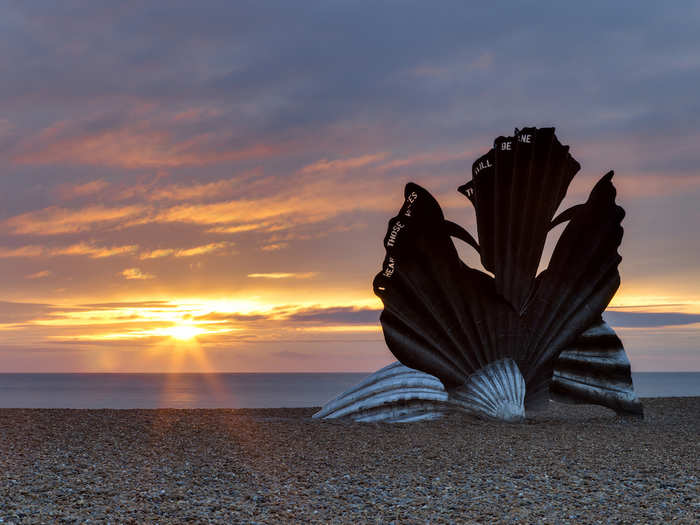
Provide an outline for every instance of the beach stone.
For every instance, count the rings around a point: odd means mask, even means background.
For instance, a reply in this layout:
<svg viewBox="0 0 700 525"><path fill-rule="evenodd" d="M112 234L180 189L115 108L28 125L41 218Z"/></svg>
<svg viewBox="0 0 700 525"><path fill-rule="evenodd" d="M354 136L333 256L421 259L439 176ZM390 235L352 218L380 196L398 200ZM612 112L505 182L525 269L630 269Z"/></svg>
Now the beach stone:
<svg viewBox="0 0 700 525"><path fill-rule="evenodd" d="M526 523L700 523L700 456L697 445L700 434L700 398L645 399L646 419L630 422L601 407L553 405L551 410L516 426L460 416L410 424L346 423L310 419L316 409L214 410L44 410L0 409L0 523L258 523L419 523L446 524L465 522Z"/></svg>

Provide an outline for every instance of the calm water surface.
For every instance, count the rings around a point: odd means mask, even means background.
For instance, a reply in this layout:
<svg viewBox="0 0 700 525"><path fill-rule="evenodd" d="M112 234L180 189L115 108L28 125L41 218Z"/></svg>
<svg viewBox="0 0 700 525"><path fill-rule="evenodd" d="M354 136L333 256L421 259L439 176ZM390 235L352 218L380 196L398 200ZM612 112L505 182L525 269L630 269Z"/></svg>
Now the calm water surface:
<svg viewBox="0 0 700 525"><path fill-rule="evenodd" d="M368 375L364 373L263 373L259 374L0 374L0 408L259 408L320 406ZM700 372L681 373L633 373L633 380L639 397L661 397L700 396Z"/></svg>

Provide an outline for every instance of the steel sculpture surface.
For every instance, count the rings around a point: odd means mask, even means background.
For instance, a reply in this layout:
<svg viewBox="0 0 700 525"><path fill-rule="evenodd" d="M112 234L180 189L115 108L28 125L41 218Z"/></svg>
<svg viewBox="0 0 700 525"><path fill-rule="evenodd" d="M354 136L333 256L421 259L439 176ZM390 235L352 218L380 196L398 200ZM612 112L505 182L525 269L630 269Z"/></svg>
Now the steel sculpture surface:
<svg viewBox="0 0 700 525"><path fill-rule="evenodd" d="M479 243L463 227L446 220L436 200L425 189L411 182L405 187L405 201L397 216L390 220L384 243L386 254L380 273L374 278L374 290L385 306L380 318L387 346L398 360L326 405L315 417L346 417L362 420L404 421L439 417L447 411L457 409L485 417L508 421L521 420L527 411L545 407L550 399L573 403L595 403L614 409L620 414L642 416L643 410L633 390L629 362L619 339L601 316L620 284L618 248L622 239L624 210L616 204L611 171L594 186L586 202L569 208L554 217L580 165L556 137L553 128L522 128L512 136L496 138L493 148L472 165L472 179L458 189L474 206ZM467 266L459 257L452 238L461 239L478 252L483 267L494 276ZM546 269L537 275L547 236L552 227L566 222Z"/></svg>

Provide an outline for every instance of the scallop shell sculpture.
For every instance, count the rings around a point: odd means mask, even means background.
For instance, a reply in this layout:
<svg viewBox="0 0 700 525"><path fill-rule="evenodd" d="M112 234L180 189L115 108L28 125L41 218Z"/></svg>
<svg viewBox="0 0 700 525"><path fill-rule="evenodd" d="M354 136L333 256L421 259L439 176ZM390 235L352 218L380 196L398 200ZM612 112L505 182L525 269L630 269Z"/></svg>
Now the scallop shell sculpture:
<svg viewBox="0 0 700 525"><path fill-rule="evenodd" d="M594 186L586 202L572 207L553 217L580 166L556 137L553 128L522 128L512 136L496 138L493 148L473 164L471 180L459 188L475 208L479 243L461 226L446 220L436 200L424 189L413 182L406 185L404 203L397 216L390 220L384 243L386 253L381 272L374 278L374 290L385 306L380 318L387 345L399 362L384 368L326 405L315 417L345 417L366 421L404 421L435 418L456 409L491 419L514 421L524 419L526 411L545 407L550 399L571 403L595 403L614 409L620 414L642 416L642 407L634 393L629 364L620 340L600 316L620 285L618 248L622 239L624 210L616 204L611 171ZM459 257L452 238L466 242L478 252L484 268L494 276L467 266ZM537 273L548 232L556 225L567 222L545 270Z"/></svg>

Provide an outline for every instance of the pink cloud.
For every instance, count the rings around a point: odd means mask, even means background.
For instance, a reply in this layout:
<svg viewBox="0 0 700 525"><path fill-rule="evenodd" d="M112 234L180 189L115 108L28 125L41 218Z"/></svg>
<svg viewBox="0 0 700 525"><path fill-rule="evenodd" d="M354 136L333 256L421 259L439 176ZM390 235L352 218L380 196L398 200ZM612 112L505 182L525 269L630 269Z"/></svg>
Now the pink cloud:
<svg viewBox="0 0 700 525"><path fill-rule="evenodd" d="M40 165L62 163L121 167L129 169L155 168L204 165L270 156L289 150L289 145L261 143L253 143L235 147L229 146L234 140L228 140L219 133L205 132L180 138L174 132L182 122L181 118L155 112L150 107L135 109L126 123L118 123L108 129L95 130L90 128L93 121L99 122L100 116L86 119L76 122L66 120L55 123L21 141L10 155L10 160L17 164Z"/></svg>
<svg viewBox="0 0 700 525"><path fill-rule="evenodd" d="M376 153L357 157L332 160L322 159L316 162L303 167L298 171L303 174L310 174L326 172L337 172L351 169L355 169L379 162L387 156L387 153Z"/></svg>
<svg viewBox="0 0 700 525"><path fill-rule="evenodd" d="M686 175L651 174L637 175L628 175L623 174L615 177L615 183L621 194L627 198L657 196L675 194L700 188L700 174Z"/></svg>
<svg viewBox="0 0 700 525"><path fill-rule="evenodd" d="M108 226L127 219L133 219L144 212L144 207L136 205L117 207L105 207L101 205L92 205L81 208L72 209L53 206L36 211L29 212L12 217L3 222L3 226L13 234L45 235L75 233L93 229L97 226Z"/></svg>
<svg viewBox="0 0 700 525"><path fill-rule="evenodd" d="M44 257L67 256L86 256L90 258L97 259L122 255L129 255L134 253L138 249L137 245L100 246L90 243L83 242L64 246L49 247L34 245L28 245L15 248L0 248L0 258L23 258Z"/></svg>
<svg viewBox="0 0 700 525"><path fill-rule="evenodd" d="M101 192L111 185L110 183L101 179L99 179L76 185L61 187L59 192L62 199L67 200L96 194Z"/></svg>

